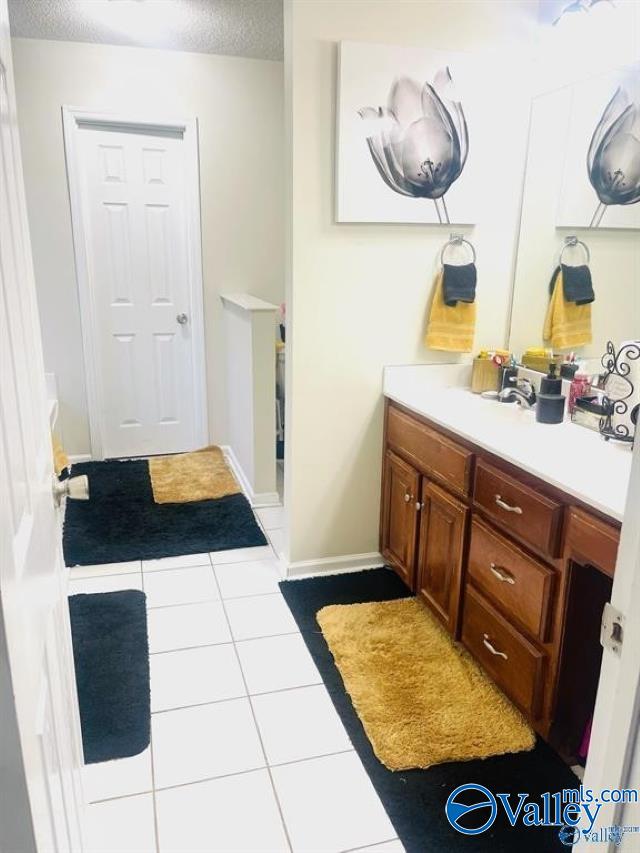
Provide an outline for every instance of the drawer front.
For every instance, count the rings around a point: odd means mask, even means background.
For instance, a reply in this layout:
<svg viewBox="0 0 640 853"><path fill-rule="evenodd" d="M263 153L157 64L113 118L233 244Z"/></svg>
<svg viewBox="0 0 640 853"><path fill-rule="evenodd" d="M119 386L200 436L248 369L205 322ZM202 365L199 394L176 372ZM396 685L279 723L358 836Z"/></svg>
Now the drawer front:
<svg viewBox="0 0 640 853"><path fill-rule="evenodd" d="M542 701L545 655L514 628L478 593L468 584L465 593L462 639L464 645L509 698L533 719L537 718Z"/></svg>
<svg viewBox="0 0 640 853"><path fill-rule="evenodd" d="M582 559L600 569L610 576L614 575L620 535L619 529L573 506L569 513L569 517L567 533L567 555L572 558Z"/></svg>
<svg viewBox="0 0 640 853"><path fill-rule="evenodd" d="M468 575L486 598L509 618L533 636L544 642L546 638L554 586L554 572L528 555L474 517L473 521L468 566Z"/></svg>
<svg viewBox="0 0 640 853"><path fill-rule="evenodd" d="M550 557L558 557L560 553L560 542L563 506L532 488L516 480L483 460L479 460L476 469L474 496L475 503L504 529Z"/></svg>
<svg viewBox="0 0 640 853"><path fill-rule="evenodd" d="M388 412L387 429L387 441L389 445L419 468L426 471L455 490L463 494L469 494L472 453L441 434L390 405Z"/></svg>

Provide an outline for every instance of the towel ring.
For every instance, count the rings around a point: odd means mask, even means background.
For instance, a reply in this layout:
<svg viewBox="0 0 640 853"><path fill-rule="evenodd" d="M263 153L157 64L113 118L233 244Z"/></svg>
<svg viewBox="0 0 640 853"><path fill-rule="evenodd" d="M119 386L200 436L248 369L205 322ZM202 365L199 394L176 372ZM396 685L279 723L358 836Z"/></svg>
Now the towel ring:
<svg viewBox="0 0 640 853"><path fill-rule="evenodd" d="M442 248L440 254L440 264L443 265L445 252L448 247L454 245L460 246L464 244L470 249L472 257L472 263L475 263L476 259L476 252L474 247L470 241L460 234L451 234L449 239Z"/></svg>
<svg viewBox="0 0 640 853"><path fill-rule="evenodd" d="M563 256L567 248L579 246L582 248L586 257L587 266L590 262L590 250L586 244L575 236L567 236L564 241L564 245L561 250L558 259L558 264L561 265Z"/></svg>

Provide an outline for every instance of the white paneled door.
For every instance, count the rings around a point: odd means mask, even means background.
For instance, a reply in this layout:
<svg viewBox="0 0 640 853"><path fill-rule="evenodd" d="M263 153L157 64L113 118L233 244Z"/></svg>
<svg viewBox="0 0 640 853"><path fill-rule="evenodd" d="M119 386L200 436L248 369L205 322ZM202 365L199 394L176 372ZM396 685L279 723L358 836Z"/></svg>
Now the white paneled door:
<svg viewBox="0 0 640 853"><path fill-rule="evenodd" d="M80 766L82 754L66 591L66 576L61 553L60 516L54 502L51 438L20 153L6 0L0 0L0 851L82 851Z"/></svg>
<svg viewBox="0 0 640 853"><path fill-rule="evenodd" d="M131 121L64 109L65 131L81 306L94 458L150 455L191 450L206 443L202 301L196 131L195 122L167 124Z"/></svg>

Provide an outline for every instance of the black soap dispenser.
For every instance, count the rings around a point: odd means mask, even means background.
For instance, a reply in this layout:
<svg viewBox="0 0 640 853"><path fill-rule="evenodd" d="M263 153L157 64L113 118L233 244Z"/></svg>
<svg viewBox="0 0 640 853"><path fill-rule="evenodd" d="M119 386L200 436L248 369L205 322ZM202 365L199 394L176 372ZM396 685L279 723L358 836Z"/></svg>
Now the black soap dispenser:
<svg viewBox="0 0 640 853"><path fill-rule="evenodd" d="M536 415L536 420L541 423L553 424L562 423L564 418L566 398L562 393L562 379L556 375L556 365L551 363L549 367L549 373L541 380L540 391L537 398Z"/></svg>

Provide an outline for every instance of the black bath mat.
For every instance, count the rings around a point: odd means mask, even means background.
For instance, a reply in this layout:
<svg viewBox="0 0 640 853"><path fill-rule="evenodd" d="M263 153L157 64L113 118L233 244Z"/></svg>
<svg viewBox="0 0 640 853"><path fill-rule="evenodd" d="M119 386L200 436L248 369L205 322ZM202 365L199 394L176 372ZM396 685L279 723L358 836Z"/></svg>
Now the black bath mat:
<svg viewBox="0 0 640 853"><path fill-rule="evenodd" d="M85 763L93 763L133 756L145 750L150 743L150 691L149 658L145 594L137 590L123 590L118 592L74 595L69 598L70 617Z"/></svg>
<svg viewBox="0 0 640 853"><path fill-rule="evenodd" d="M558 839L558 828L527 828L520 823L513 829L503 814L499 815L492 827L480 835L468 836L460 834L450 826L445 815L445 803L450 793L461 784L480 783L494 793L513 792L512 803L517 803L517 793L527 792L536 802L542 793L578 787L579 782L567 765L540 739L532 751L480 760L439 765L425 770L389 771L375 756L315 618L317 611L326 605L398 599L411 594L396 574L387 568L294 581L281 582L280 587L352 742L405 848L408 853L499 853L535 853L568 850Z"/></svg>
<svg viewBox="0 0 640 853"><path fill-rule="evenodd" d="M219 499L178 504L158 504L154 502L147 460L78 463L73 466L73 475L88 474L90 491L90 501L67 501L63 538L65 565L72 566L157 558L264 545L266 540L245 497L241 494L230 495Z"/></svg>

